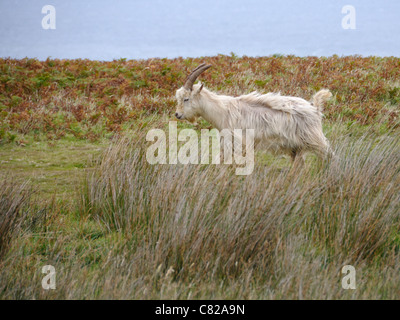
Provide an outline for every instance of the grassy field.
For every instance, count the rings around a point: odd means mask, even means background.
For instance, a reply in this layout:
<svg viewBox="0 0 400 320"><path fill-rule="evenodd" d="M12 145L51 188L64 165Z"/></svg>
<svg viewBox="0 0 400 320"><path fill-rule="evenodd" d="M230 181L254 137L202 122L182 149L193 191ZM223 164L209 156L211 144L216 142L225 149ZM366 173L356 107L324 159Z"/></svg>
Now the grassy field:
<svg viewBox="0 0 400 320"><path fill-rule="evenodd" d="M71 60L0 59L0 270L0 299L368 299L399 299L400 267L400 58L356 57L300 58L295 56L239 57L232 55L192 59L117 60L110 62ZM189 71L204 60L214 66L200 77L209 89L225 94L238 95L256 90L262 92L279 92L309 99L318 89L327 88L335 95L325 108L324 130L338 157L337 161L320 162L310 154L304 167L293 170L288 159L257 152L254 172L248 176L236 176L231 165L150 165L146 160L146 133L153 128L167 129L175 111L174 93L183 83ZM44 290L41 285L43 265L54 265L56 273L56 290ZM354 265L356 273L356 290L344 290L341 285L343 265ZM196 129L211 128L207 122L201 120ZM178 128L192 128L190 124L179 122Z"/></svg>

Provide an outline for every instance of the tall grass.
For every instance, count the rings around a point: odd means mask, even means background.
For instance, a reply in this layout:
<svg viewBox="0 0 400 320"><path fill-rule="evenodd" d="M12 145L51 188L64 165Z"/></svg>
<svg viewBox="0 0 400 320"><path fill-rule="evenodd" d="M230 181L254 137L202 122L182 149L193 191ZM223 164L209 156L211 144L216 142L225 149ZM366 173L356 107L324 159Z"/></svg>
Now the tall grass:
<svg viewBox="0 0 400 320"><path fill-rule="evenodd" d="M0 175L0 258L4 255L8 248L11 240L23 220L23 214L22 209L26 209L31 193L25 184L17 184L12 182L11 178L4 175Z"/></svg>
<svg viewBox="0 0 400 320"><path fill-rule="evenodd" d="M144 156L143 143L122 139L106 151L97 171L89 175L83 192L80 213L97 221L110 232L122 233L129 241L123 258L127 261L123 270L114 269L110 275L114 278L122 271L132 280L125 283L125 290L116 295L125 297L132 288L146 293L143 297L184 298L198 297L239 298L335 298L348 297L363 298L399 298L397 289L390 286L400 281L399 266L400 152L400 139L389 136L374 137L367 134L357 139L333 134L331 138L336 146L337 160L330 163L309 163L296 171L257 164L252 175L245 177L234 176L233 168L226 166L211 166L149 165ZM340 288L341 267L347 264L354 265L359 275L358 290L351 293ZM169 286L163 288L164 277L170 278ZM131 294L137 298L141 295Z"/></svg>
<svg viewBox="0 0 400 320"><path fill-rule="evenodd" d="M302 168L292 168L278 160L263 165L263 155L258 153L254 172L248 176L236 176L233 166L217 165L150 165L145 158L146 143L143 134L136 134L132 139L124 138L115 141L99 159L95 171L89 171L77 194L76 215L71 214L71 209L53 202L43 214L26 215L25 222L14 223L24 199L18 189L4 189L2 196L3 212L13 212L7 231L18 225L19 235L7 241L9 248L0 261L0 298L5 299L96 299L100 298L175 299L400 299L397 285L400 280L400 240L399 236L400 186L400 139L395 135L376 136L372 134L351 135L334 128L329 135L338 157L330 162L319 162L310 156ZM41 268L48 264L53 265L57 273L57 289L46 291L41 288ZM342 267L349 264L356 268L356 290L345 290L341 287Z"/></svg>

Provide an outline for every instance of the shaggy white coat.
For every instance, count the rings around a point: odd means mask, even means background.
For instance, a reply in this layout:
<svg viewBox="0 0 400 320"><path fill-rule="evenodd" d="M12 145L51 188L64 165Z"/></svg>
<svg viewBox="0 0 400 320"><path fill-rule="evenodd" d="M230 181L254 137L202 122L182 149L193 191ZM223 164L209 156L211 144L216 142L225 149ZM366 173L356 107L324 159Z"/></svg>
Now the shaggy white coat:
<svg viewBox="0 0 400 320"><path fill-rule="evenodd" d="M193 86L191 91L181 87L176 93L177 105L176 118L185 119L192 122L198 117L204 118L219 130L228 129L254 129L255 137L255 143L270 151L277 153L284 153L290 155L293 160L307 152L312 152L322 158L332 154L329 144L322 130L323 104L332 96L329 90L322 90L315 94L311 102L297 97L284 96L274 93L262 94L255 92L237 97L216 94L205 88L200 83Z"/></svg>

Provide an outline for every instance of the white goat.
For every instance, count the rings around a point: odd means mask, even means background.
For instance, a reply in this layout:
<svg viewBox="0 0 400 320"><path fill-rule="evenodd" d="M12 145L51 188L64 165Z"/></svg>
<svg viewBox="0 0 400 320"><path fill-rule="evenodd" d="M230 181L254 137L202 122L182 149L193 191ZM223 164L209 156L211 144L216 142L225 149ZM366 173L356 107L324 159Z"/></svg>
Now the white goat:
<svg viewBox="0 0 400 320"><path fill-rule="evenodd" d="M228 129L254 129L255 143L262 146L268 150L277 153L283 153L291 156L294 161L298 159L302 160L305 152L312 152L322 158L333 154L326 138L322 130L322 113L324 103L333 95L327 90L321 90L315 94L311 102L296 97L282 96L276 93L260 94L255 92L237 97L216 94L203 87L201 83L194 85L197 77L212 65L201 64L190 74L184 86L176 91L177 107L175 115L178 119L185 119L193 123L198 116L209 122L219 130Z"/></svg>

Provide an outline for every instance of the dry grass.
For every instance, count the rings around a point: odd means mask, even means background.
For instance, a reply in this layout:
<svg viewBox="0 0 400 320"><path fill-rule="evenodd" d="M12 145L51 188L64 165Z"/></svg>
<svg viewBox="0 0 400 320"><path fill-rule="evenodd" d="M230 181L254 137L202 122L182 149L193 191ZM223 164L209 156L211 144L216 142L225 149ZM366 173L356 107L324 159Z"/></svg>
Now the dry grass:
<svg viewBox="0 0 400 320"><path fill-rule="evenodd" d="M26 183L20 184L12 183L10 178L2 174L0 177L0 259L3 254L7 252L11 240L24 217L23 216L27 208L31 193L31 190L26 189Z"/></svg>
<svg viewBox="0 0 400 320"><path fill-rule="evenodd" d="M310 98L314 92L323 87L329 88L336 96L326 109L325 131L338 156L338 160L320 163L311 155L303 168L291 169L288 161L258 153L254 173L248 176L235 176L233 166L217 165L150 165L145 158L146 143L144 137L150 128L168 128L168 121L175 108L173 93L183 82L188 71L204 59L188 59L102 62L82 60L68 61L64 60L0 59L0 124L1 170L19 174L2 176L0 194L0 299L97 299L101 298L168 299L399 299L400 267L400 239L399 235L400 189L399 86L400 58L352 57L307 58L283 57L242 58L219 56L206 59L215 67L201 78L209 88L222 93L235 95L253 91L280 91L285 94ZM342 266L352 264L357 270L357 290L345 290L341 288ZM42 266L51 264L56 268L57 289L46 291L41 288ZM62 180L52 181L46 163L64 171ZM107 146L98 161L85 164L86 153L96 153ZM48 195L62 183L67 199ZM84 140L74 155L70 147L80 139ZM21 177L31 178L32 186L20 182ZM40 168L43 180L33 179ZM209 124L202 120L198 128L208 128ZM29 163L15 163L19 158L29 159ZM186 128L187 124L179 123L178 129ZM31 198L31 189L39 191Z"/></svg>
<svg viewBox="0 0 400 320"><path fill-rule="evenodd" d="M87 178L78 194L80 200L74 219L58 211L45 234L28 233L17 242L1 265L0 293L3 298L75 298L194 299L201 298L238 299L348 299L399 299L397 284L400 280L400 241L399 237L400 181L400 141L398 136L365 134L357 138L344 134L337 127L329 134L340 160L329 163L320 163L311 157L304 167L295 171L281 167L273 162L268 166L258 163L250 177L236 176L231 166L201 165L151 165L146 162L144 150L147 146L142 133L136 133L134 141L124 138L117 140L108 148L99 162L95 172L88 172ZM53 264L57 271L57 290L46 292L40 288L40 267L45 263ZM357 290L343 290L341 286L341 268L347 264L353 265L357 272ZM24 270L24 274L15 278L10 286L11 275Z"/></svg>

